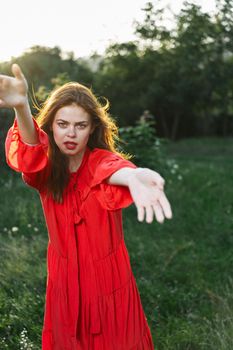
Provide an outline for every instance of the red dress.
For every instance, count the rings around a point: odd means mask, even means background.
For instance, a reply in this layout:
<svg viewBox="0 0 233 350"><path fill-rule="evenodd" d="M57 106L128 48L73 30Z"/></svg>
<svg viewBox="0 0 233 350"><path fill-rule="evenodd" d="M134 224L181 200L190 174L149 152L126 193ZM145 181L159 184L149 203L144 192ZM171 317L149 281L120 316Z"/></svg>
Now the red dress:
<svg viewBox="0 0 233 350"><path fill-rule="evenodd" d="M151 335L141 302L135 279L132 270L122 228L122 208L129 206L132 200L128 187L111 185L107 184L105 180L116 171L123 167L136 168L134 164L109 151L97 148L92 150L87 148L79 168L76 172L70 174L70 180L64 194L64 200L62 204L55 202L52 198L47 196L43 186L49 173L49 163L47 155L48 147L48 138L46 133L42 131L34 121L39 137L39 144L34 146L25 145L20 139L16 120L7 135L6 144L6 156L8 165L17 171L22 172L24 181L39 191L49 235L47 254L47 279L44 321L42 333L42 350L150 350L154 349Z"/></svg>

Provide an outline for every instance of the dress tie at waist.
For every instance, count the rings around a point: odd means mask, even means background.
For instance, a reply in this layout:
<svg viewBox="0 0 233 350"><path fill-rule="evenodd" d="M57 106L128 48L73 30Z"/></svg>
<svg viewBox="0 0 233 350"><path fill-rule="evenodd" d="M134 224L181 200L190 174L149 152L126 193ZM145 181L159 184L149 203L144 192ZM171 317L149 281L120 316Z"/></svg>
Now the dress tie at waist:
<svg viewBox="0 0 233 350"><path fill-rule="evenodd" d="M83 217L78 214L76 210L74 210L74 225L72 225L72 230L71 230L68 242L68 263L67 270L68 308L70 316L71 322L71 339L73 339L73 342L79 341L81 336L78 328L80 315L80 292L79 273L79 269L77 251L77 243L75 235L75 225L79 225L83 221ZM96 334L101 332L101 327L99 307L98 296L96 296L91 299L89 306L90 308L90 333Z"/></svg>
<svg viewBox="0 0 233 350"><path fill-rule="evenodd" d="M84 219L79 215L77 213L77 212L74 212L74 224L78 224Z"/></svg>
<svg viewBox="0 0 233 350"><path fill-rule="evenodd" d="M77 254L77 250L74 225L73 224L70 233L68 243L68 255L67 278L67 283L68 305L68 311L70 316L71 324L71 330L70 328L72 338L76 339L77 335L77 326L79 317L80 297L79 274L78 261Z"/></svg>

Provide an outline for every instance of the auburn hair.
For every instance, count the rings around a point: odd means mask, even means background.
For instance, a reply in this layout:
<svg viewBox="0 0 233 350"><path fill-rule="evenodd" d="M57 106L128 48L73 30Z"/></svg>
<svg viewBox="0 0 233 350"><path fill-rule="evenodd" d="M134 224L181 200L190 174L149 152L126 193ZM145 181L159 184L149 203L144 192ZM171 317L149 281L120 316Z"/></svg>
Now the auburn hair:
<svg viewBox="0 0 233 350"><path fill-rule="evenodd" d="M51 92L51 93L42 105L36 118L39 125L48 135L49 139L49 148L48 155L51 167L50 176L49 176L46 184L48 193L52 195L55 201L61 203L63 199L63 192L69 181L69 164L68 157L61 152L54 140L52 129L52 125L56 112L63 107L74 103L81 107L90 115L92 126L94 126L94 130L90 136L87 144L90 149L99 148L105 149L120 154L125 158L129 157L116 149L116 143L119 139L118 133L118 129L114 121L110 116L108 112L109 106L108 100L106 100L106 104L102 105L90 89L83 85L76 82L69 82Z"/></svg>

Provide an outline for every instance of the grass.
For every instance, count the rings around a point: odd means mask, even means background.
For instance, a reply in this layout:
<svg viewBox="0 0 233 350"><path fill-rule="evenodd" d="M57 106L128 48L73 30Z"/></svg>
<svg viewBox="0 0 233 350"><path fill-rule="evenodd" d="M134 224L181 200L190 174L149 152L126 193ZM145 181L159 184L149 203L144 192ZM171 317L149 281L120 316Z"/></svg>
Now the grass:
<svg viewBox="0 0 233 350"><path fill-rule="evenodd" d="M25 186L18 175L8 171L8 174L2 174L1 182L0 221L1 251L0 268L0 312L1 316L0 325L0 349L33 349L38 350L41 348L40 344L43 315L44 300L46 277L46 255L47 235L44 224L38 196L35 192Z"/></svg>
<svg viewBox="0 0 233 350"><path fill-rule="evenodd" d="M172 205L174 218L161 225L155 222L151 224L138 223L136 219L136 208L132 206L124 211L124 223L125 239L130 255L132 268L135 275L144 308L151 330L156 350L233 350L232 334L233 330L233 281L232 276L233 256L232 252L233 236L233 165L231 158L233 147L233 139L192 139L167 144L165 152L171 170L166 177L166 193ZM40 349L40 340L43 317L44 298L46 279L46 256L47 234L39 199L35 192L23 184L19 176L8 170L0 179L1 190L0 213L1 256L0 263L0 349Z"/></svg>
<svg viewBox="0 0 233 350"><path fill-rule="evenodd" d="M229 336L227 345L220 345L225 337L224 332L230 334L229 330L224 330L224 312L227 308L230 292L225 296L224 291L232 275L233 255L232 256L233 232L233 164L229 161L233 144L233 140L203 139L205 140L183 140L175 144L167 144L166 149L167 158L175 159L170 175L166 178L167 182L166 191L172 205L174 217L172 221L168 221L161 225L154 223L150 225L145 224L137 225L135 231L135 211L133 207L128 209L131 215L126 215L126 239L132 263L145 309L152 332L156 349L180 349L184 350L193 349L233 349L233 341ZM231 329L230 322L233 314L230 310L225 316L228 320L228 328ZM222 327L217 336L214 331L222 321Z"/></svg>

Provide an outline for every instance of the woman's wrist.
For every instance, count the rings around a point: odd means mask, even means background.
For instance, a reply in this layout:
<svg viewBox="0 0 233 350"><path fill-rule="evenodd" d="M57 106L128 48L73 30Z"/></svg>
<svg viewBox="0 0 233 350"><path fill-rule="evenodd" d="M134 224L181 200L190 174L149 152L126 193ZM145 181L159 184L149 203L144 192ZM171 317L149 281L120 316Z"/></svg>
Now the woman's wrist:
<svg viewBox="0 0 233 350"><path fill-rule="evenodd" d="M34 145L38 143L38 135L36 130L34 124L30 108L29 102L27 98L25 98L24 102L18 105L14 108L19 129L20 136L22 141L27 144L31 144Z"/></svg>
<svg viewBox="0 0 233 350"><path fill-rule="evenodd" d="M24 113L30 111L30 107L29 102L27 96L23 97L17 104L18 105L15 105L14 109L17 115L18 114L26 114ZM31 112L30 113L31 115Z"/></svg>

